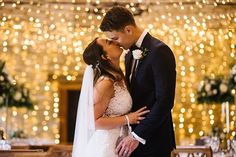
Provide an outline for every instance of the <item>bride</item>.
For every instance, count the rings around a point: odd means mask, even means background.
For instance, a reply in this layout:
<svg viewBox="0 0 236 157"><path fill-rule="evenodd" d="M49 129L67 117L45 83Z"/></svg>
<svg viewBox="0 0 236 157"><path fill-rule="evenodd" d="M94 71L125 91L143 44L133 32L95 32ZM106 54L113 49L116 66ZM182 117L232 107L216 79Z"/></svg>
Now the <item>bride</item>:
<svg viewBox="0 0 236 157"><path fill-rule="evenodd" d="M144 107L134 112L129 113L132 103L131 97L127 89L124 77L119 65L120 57L122 53L122 49L110 40L99 38L97 38L90 43L83 53L83 57L86 64L88 64L85 71L82 86L78 109L77 116L75 134L72 157L119 157L115 152L115 148L119 138L128 134L131 130L128 124L137 124L144 119L143 115L150 111Z"/></svg>

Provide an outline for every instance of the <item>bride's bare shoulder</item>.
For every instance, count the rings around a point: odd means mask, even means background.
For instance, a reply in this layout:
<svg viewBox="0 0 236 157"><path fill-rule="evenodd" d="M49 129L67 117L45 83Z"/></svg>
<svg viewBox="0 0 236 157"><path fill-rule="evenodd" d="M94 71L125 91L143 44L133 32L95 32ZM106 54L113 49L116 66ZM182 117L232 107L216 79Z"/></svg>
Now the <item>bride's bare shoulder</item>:
<svg viewBox="0 0 236 157"><path fill-rule="evenodd" d="M100 87L101 86L107 88L111 88L113 86L114 82L112 79L106 76L103 76L99 77L99 78L95 84L95 87Z"/></svg>
<svg viewBox="0 0 236 157"><path fill-rule="evenodd" d="M114 81L108 77L104 76L101 76L97 81L95 84L94 88L94 92L98 94L100 96L106 95L112 97L112 96L114 92L114 86L113 88Z"/></svg>
<svg viewBox="0 0 236 157"><path fill-rule="evenodd" d="M102 75L102 77L101 75L97 81L98 84L100 81L106 80L111 82L114 83L114 80L107 76Z"/></svg>

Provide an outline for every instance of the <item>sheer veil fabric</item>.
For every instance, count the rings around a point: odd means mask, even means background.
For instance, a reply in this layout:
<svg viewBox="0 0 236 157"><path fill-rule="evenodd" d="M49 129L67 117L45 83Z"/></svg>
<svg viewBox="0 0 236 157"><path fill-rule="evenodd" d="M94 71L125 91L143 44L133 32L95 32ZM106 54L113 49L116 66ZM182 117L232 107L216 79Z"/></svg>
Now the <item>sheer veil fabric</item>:
<svg viewBox="0 0 236 157"><path fill-rule="evenodd" d="M95 131L94 116L93 92L93 83L94 75L92 65L88 65L90 66L87 66L84 73L81 91L80 97L78 105L76 123L74 139L73 146L72 157L84 157L86 148L91 137Z"/></svg>

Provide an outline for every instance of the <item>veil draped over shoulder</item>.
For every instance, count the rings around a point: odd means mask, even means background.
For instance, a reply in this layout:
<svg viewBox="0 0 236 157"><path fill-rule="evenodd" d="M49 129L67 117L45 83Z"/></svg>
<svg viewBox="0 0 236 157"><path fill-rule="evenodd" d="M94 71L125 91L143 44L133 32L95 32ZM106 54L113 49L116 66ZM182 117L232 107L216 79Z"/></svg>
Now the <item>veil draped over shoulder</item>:
<svg viewBox="0 0 236 157"><path fill-rule="evenodd" d="M93 83L94 75L92 65L88 65L90 66L87 66L84 73L81 91L80 97L78 105L77 115L76 122L75 133L73 145L72 157L84 157L84 154L90 138L95 131L94 117L94 113L93 94Z"/></svg>

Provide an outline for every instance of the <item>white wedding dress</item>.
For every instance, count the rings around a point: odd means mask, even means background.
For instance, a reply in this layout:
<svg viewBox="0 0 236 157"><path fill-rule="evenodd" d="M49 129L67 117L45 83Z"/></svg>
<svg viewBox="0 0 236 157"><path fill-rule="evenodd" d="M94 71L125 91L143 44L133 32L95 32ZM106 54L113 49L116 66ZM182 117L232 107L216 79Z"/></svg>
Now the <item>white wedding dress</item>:
<svg viewBox="0 0 236 157"><path fill-rule="evenodd" d="M119 157L115 153L116 142L119 136L122 135L127 135L127 126L121 126L123 127L118 127L113 129L107 130L95 130L95 131L90 140L86 149L85 157ZM115 90L114 96L110 101L108 107L103 116L112 117L120 116L125 114L129 112L131 108L132 104L132 100L130 95L123 81L122 86L121 83L114 82L116 83L113 84L114 88L114 92ZM109 78L104 78L107 79Z"/></svg>

